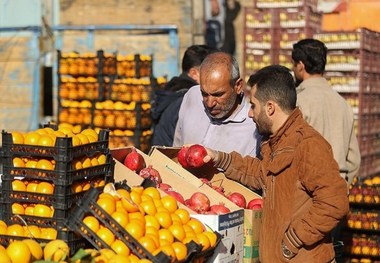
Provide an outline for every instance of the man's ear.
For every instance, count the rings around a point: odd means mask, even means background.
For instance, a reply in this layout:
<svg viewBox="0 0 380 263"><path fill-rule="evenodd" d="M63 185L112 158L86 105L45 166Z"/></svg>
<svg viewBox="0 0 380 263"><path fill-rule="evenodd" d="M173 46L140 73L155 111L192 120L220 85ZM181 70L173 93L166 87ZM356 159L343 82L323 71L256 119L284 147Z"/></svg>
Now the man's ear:
<svg viewBox="0 0 380 263"><path fill-rule="evenodd" d="M244 83L242 78L239 78L235 83L235 84L234 88L236 89L236 93L239 94L243 93L244 91Z"/></svg>
<svg viewBox="0 0 380 263"><path fill-rule="evenodd" d="M275 113L276 107L277 104L270 100L268 101L267 101L265 109L266 109L266 112L268 116L272 116Z"/></svg>
<svg viewBox="0 0 380 263"><path fill-rule="evenodd" d="M194 67L190 68L190 69L188 73L189 78L190 77L199 84L200 80L200 78L199 69L195 67Z"/></svg>

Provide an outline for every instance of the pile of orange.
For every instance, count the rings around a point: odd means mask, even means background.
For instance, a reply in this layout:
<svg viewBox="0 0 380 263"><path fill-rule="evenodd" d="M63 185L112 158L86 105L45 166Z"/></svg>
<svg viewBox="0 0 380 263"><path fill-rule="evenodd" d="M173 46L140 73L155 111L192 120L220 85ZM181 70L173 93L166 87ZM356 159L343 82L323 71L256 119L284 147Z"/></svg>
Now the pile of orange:
<svg viewBox="0 0 380 263"><path fill-rule="evenodd" d="M184 208L179 208L176 199L170 195L161 196L160 192L157 188L151 187L144 189L140 187L135 187L129 192L124 189L118 189L116 193L108 192L104 192L100 194L97 200L97 204L122 227L153 255L157 255L161 251L169 256L175 261L180 261L185 259L188 253L186 244L192 241L202 246L202 250L205 250L216 245L217 235L212 231L207 230L203 224L197 219L191 217L188 211ZM90 215L83 218L83 223L94 232L95 232L100 239L116 251L120 251L123 254L130 254L129 250L119 248L123 244L112 231L101 224L97 217Z"/></svg>
<svg viewBox="0 0 380 263"><path fill-rule="evenodd" d="M16 224L7 225L4 221L0 220L0 235L14 236L19 237L23 237L40 239L53 240L57 238L57 230L51 227L40 227L35 225L31 225L23 226L19 224L15 223Z"/></svg>
<svg viewBox="0 0 380 263"><path fill-rule="evenodd" d="M81 130L81 126L77 125L73 125L65 123L63 123L58 126L58 130L54 130L49 127L42 128L26 133L17 132L17 131L12 132L12 139L14 144L22 144L39 146L43 146L54 147L57 137L72 137L73 146L76 146L91 143L98 141L98 134L95 130L91 129L87 129Z"/></svg>

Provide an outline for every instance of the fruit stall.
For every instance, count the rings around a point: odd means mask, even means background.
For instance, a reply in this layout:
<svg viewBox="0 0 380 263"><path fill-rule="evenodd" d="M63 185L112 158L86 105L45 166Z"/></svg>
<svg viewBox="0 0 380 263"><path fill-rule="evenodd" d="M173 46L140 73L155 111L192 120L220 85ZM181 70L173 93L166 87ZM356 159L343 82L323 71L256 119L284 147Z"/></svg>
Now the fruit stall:
<svg viewBox="0 0 380 263"><path fill-rule="evenodd" d="M30 132L3 131L1 156L3 163L3 169L0 205L1 210L0 227L0 262L142 262L224 262L231 261L258 262L258 231L260 223L262 203L261 197L243 186L227 179L224 175L205 166L202 161L205 151L201 146L162 149L153 147L148 154L133 146L110 149L110 130L106 129L79 128L66 123L55 125L48 124Z"/></svg>

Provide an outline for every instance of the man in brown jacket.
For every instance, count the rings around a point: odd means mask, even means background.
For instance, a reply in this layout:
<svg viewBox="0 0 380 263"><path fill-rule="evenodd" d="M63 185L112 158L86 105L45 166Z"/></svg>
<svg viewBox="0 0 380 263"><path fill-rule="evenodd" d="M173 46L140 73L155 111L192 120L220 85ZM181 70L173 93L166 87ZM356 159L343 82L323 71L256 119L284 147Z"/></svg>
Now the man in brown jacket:
<svg viewBox="0 0 380 263"><path fill-rule="evenodd" d="M335 262L335 257L330 232L347 213L349 208L347 184L340 174L329 143L303 119L301 112L296 106L296 93L295 86L292 76L287 68L275 65L263 68L249 78L247 85L251 87L250 94L251 108L248 115L255 122L260 133L266 138L261 145L261 158L243 157L236 152L228 153L207 149L208 153L204 160L223 170L228 178L238 181L245 185L258 189L262 189L264 202L263 219L259 242L260 250L259 254L261 263L290 262L316 262L320 263Z"/></svg>

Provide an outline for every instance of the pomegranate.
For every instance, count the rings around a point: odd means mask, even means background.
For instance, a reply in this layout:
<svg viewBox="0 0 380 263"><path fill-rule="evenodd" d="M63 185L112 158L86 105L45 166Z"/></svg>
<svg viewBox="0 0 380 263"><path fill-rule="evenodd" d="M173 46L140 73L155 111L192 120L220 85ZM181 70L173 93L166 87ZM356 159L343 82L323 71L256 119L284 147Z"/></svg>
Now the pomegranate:
<svg viewBox="0 0 380 263"><path fill-rule="evenodd" d="M247 205L247 209L256 210L261 209L263 206L263 200L260 198L253 198L255 199L250 200Z"/></svg>
<svg viewBox="0 0 380 263"><path fill-rule="evenodd" d="M222 186L218 186L212 185L212 188L216 191L222 195L224 195L224 188Z"/></svg>
<svg viewBox="0 0 380 263"><path fill-rule="evenodd" d="M244 196L241 193L235 192L232 193L227 196L227 198L238 206L242 208L246 208L246 200Z"/></svg>
<svg viewBox="0 0 380 263"><path fill-rule="evenodd" d="M230 209L225 206L224 204L215 204L210 206L210 211L214 212L214 213L219 215L220 214L225 214L231 211L230 210Z"/></svg>
<svg viewBox="0 0 380 263"><path fill-rule="evenodd" d="M172 189L172 188L169 184L163 183L161 183L157 185L158 188L165 192L166 192Z"/></svg>
<svg viewBox="0 0 380 263"><path fill-rule="evenodd" d="M205 184L211 187L212 186L210 181L206 178L200 178L201 181Z"/></svg>
<svg viewBox="0 0 380 263"><path fill-rule="evenodd" d="M167 194L172 196L179 202L183 204L185 204L185 201L182 195L179 193L173 190L169 190L165 192L167 193Z"/></svg>
<svg viewBox="0 0 380 263"><path fill-rule="evenodd" d="M186 155L188 148L189 147L184 146L183 145L177 155L178 162L180 163L182 167L187 168L189 167L186 160Z"/></svg>
<svg viewBox="0 0 380 263"><path fill-rule="evenodd" d="M137 173L141 172L139 171L144 168L146 164L145 165L145 161L142 155L137 152L135 148L132 148L132 152L128 153L124 160L124 165L133 171L137 172Z"/></svg>
<svg viewBox="0 0 380 263"><path fill-rule="evenodd" d="M148 167L146 168L141 169L139 173L140 176L146 179L147 178L153 181L157 184L163 183L160 175L158 171L151 166L153 165L148 165Z"/></svg>
<svg viewBox="0 0 380 263"><path fill-rule="evenodd" d="M193 144L195 145L190 146L187 151L186 154L186 161L188 166L197 168L202 166L205 164L203 160L203 158L207 155L207 151L206 150L203 146L198 144Z"/></svg>
<svg viewBox="0 0 380 263"><path fill-rule="evenodd" d="M202 213L209 211L210 207L210 201L208 197L203 193L199 192L195 192L190 198L189 203L190 208L194 210L195 212Z"/></svg>

